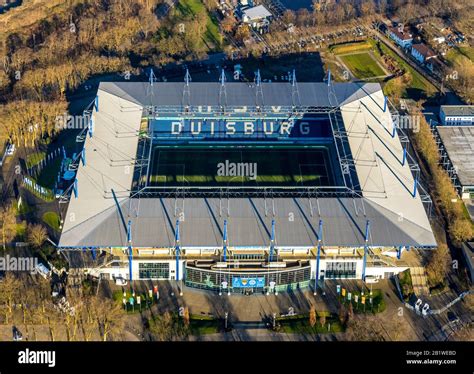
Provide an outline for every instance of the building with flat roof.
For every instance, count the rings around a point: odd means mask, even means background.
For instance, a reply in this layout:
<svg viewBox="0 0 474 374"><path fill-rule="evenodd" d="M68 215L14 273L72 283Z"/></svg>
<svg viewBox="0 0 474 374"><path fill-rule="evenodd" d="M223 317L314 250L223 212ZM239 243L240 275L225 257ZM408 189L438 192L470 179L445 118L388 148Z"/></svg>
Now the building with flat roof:
<svg viewBox="0 0 474 374"><path fill-rule="evenodd" d="M440 108L440 115L441 123L446 126L470 126L474 125L474 105L441 105Z"/></svg>
<svg viewBox="0 0 474 374"><path fill-rule="evenodd" d="M462 250L469 274L471 283L474 283L474 242L467 242L462 244Z"/></svg>
<svg viewBox="0 0 474 374"><path fill-rule="evenodd" d="M439 137L440 148L442 160L442 164L448 172L460 194L463 199L469 199L474 197L474 126L437 126L436 131Z"/></svg>
<svg viewBox="0 0 474 374"><path fill-rule="evenodd" d="M262 5L257 6L248 8L242 8L242 21L247 24L248 24L255 29L261 29L269 26L272 15L270 11L268 11L266 7Z"/></svg>
<svg viewBox="0 0 474 374"><path fill-rule="evenodd" d="M63 228L58 246L74 264L88 252L98 261L84 266L91 275L115 278L180 280L187 286L217 290L267 292L307 286L331 278L388 277L407 268L400 259L402 251L412 248L436 248L436 243L426 210L430 202L419 183L419 170L407 150L407 137L395 127L387 100L378 83L297 83L294 75L290 83L262 83L257 75L256 83L212 83L101 82L84 139L82 161L77 160L77 175L64 199L69 201L62 214ZM246 174L253 167L255 174Z"/></svg>

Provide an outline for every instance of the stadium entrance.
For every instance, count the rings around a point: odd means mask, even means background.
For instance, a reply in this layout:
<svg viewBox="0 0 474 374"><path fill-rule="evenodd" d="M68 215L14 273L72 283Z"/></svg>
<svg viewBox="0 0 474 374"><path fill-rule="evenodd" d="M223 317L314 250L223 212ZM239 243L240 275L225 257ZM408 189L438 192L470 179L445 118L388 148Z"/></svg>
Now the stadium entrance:
<svg viewBox="0 0 474 374"><path fill-rule="evenodd" d="M309 261L288 261L278 263L284 267L274 268L269 267L268 263L252 261L231 261L226 263L222 263L207 261L188 261L185 266L185 285L189 287L213 290L219 292L230 292L244 295L261 294L267 292L275 292L286 291L308 287L310 283L311 269Z"/></svg>

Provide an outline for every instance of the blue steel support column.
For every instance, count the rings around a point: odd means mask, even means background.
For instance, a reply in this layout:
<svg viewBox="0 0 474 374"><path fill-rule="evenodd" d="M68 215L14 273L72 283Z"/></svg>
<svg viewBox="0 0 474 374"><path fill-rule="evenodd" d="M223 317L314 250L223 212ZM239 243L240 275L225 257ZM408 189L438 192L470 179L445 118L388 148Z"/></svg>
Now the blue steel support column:
<svg viewBox="0 0 474 374"><path fill-rule="evenodd" d="M150 68L150 71L149 82L152 87L154 82L155 77L154 73L153 68Z"/></svg>
<svg viewBox="0 0 474 374"><path fill-rule="evenodd" d="M180 243L179 224L179 220L176 221L175 238L175 246L176 266L176 281L180 280L179 279L179 265L180 247Z"/></svg>
<svg viewBox="0 0 474 374"><path fill-rule="evenodd" d="M331 82L331 72L329 68L328 71L328 80L327 85L330 86Z"/></svg>
<svg viewBox="0 0 474 374"><path fill-rule="evenodd" d="M62 146L63 159L66 159L67 157L66 151L64 146Z"/></svg>
<svg viewBox="0 0 474 374"><path fill-rule="evenodd" d="M98 95L96 95L95 100L95 111L98 112L99 110L99 99Z"/></svg>
<svg viewBox="0 0 474 374"><path fill-rule="evenodd" d="M92 138L94 130L94 124L93 117L91 116L89 121L88 130L89 137Z"/></svg>
<svg viewBox="0 0 474 374"><path fill-rule="evenodd" d="M222 69L220 78L220 82L222 87L225 86L225 73L224 69Z"/></svg>
<svg viewBox="0 0 474 374"><path fill-rule="evenodd" d="M83 166L86 166L86 155L85 148L83 148L81 154L82 152L81 158Z"/></svg>
<svg viewBox="0 0 474 374"><path fill-rule="evenodd" d="M185 82L188 87L190 82L191 82L191 78L188 68L186 68L185 78Z"/></svg>
<svg viewBox="0 0 474 374"><path fill-rule="evenodd" d="M402 252L404 247L403 246L399 246L397 250L397 259L400 259L401 257Z"/></svg>
<svg viewBox="0 0 474 374"><path fill-rule="evenodd" d="M261 77L259 68L256 73L256 85L259 86L260 86L261 82Z"/></svg>
<svg viewBox="0 0 474 374"><path fill-rule="evenodd" d="M384 101L383 112L386 112L387 108L387 103L388 99L387 96L384 96Z"/></svg>
<svg viewBox="0 0 474 374"><path fill-rule="evenodd" d="M128 250L129 270L129 277L130 283L133 279L133 269L132 265L133 255L132 241L131 226L131 220L128 221L127 232Z"/></svg>
<svg viewBox="0 0 474 374"><path fill-rule="evenodd" d="M92 247L92 251L91 252L93 260L97 259L96 258L96 248L94 247Z"/></svg>
<svg viewBox="0 0 474 374"><path fill-rule="evenodd" d="M270 245L269 262L271 262L273 258L274 245L275 241L275 220L272 220L271 235Z"/></svg>
<svg viewBox="0 0 474 374"><path fill-rule="evenodd" d="M413 197L415 198L416 196L418 184L418 176L415 176L414 182L413 193Z"/></svg>
<svg viewBox="0 0 474 374"><path fill-rule="evenodd" d="M407 157L407 150L405 146L403 147L403 151L402 166L404 166L405 165Z"/></svg>
<svg viewBox="0 0 474 374"><path fill-rule="evenodd" d="M223 239L223 256L224 262L226 262L227 256L227 220L224 220L224 224Z"/></svg>
<svg viewBox="0 0 474 374"><path fill-rule="evenodd" d="M366 266L367 254L368 248L368 244L370 232L370 222L368 219L366 223L365 239L364 250L363 263L362 276L362 280L365 281Z"/></svg>
<svg viewBox="0 0 474 374"><path fill-rule="evenodd" d="M320 253L321 249L322 237L323 221L319 220L318 242L317 251L316 267L315 282L314 295L318 294L317 293L317 287L319 278L320 260Z"/></svg>
<svg viewBox="0 0 474 374"><path fill-rule="evenodd" d="M75 198L78 198L78 185L77 178L76 178L73 183L73 191Z"/></svg>

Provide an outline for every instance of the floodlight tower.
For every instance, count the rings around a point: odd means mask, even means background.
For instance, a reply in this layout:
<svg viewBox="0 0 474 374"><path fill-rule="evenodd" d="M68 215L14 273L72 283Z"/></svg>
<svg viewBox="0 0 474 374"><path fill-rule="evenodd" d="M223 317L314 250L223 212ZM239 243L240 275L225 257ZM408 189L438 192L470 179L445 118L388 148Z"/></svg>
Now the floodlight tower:
<svg viewBox="0 0 474 374"><path fill-rule="evenodd" d="M176 281L178 282L180 279L179 267L180 253L180 237L179 224L179 220L176 221L175 238L175 247L176 267ZM183 294L182 289L182 286L179 291L180 291L180 296L184 295Z"/></svg>
<svg viewBox="0 0 474 374"><path fill-rule="evenodd" d="M183 90L183 106L186 112L187 111L188 111L190 107L190 87L191 77L188 68L186 68L186 71L184 79L185 83Z"/></svg>
<svg viewBox="0 0 474 374"><path fill-rule="evenodd" d="M261 83L261 79L260 70L258 69L255 76L256 90L256 102L255 100L257 112L258 111L259 111L263 108L264 102L263 93L263 89Z"/></svg>
<svg viewBox="0 0 474 374"><path fill-rule="evenodd" d="M225 109L227 104L227 99L226 88L225 84L226 80L224 69L222 69L221 74L219 81L220 81L219 100L219 104L221 112L223 115L225 113Z"/></svg>
<svg viewBox="0 0 474 374"><path fill-rule="evenodd" d="M275 221L276 220L272 219L271 233L270 244L269 261L270 263L273 259L273 254L275 247Z"/></svg>
<svg viewBox="0 0 474 374"><path fill-rule="evenodd" d="M367 259L368 245L370 233L370 220L367 220L366 223L365 237L364 250L363 263L362 276L362 280L365 281L366 277L366 263Z"/></svg>
<svg viewBox="0 0 474 374"><path fill-rule="evenodd" d="M224 220L223 239L223 259L225 263L227 260L227 249L228 245L227 226L227 220Z"/></svg>
<svg viewBox="0 0 474 374"><path fill-rule="evenodd" d="M320 218L319 222L318 241L317 251L316 266L315 285L314 291L314 295L317 295L317 289L319 276L320 262L320 254L321 250L322 238L323 222Z"/></svg>

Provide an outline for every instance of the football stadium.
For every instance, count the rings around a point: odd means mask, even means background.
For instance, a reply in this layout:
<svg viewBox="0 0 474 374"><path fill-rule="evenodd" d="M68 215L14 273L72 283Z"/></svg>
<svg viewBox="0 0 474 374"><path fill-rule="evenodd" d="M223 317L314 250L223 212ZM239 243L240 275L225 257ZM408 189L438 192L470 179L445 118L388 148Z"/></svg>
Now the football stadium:
<svg viewBox="0 0 474 374"><path fill-rule="evenodd" d="M91 122L76 141L85 143L77 162L77 175L61 197L63 227L58 246L73 265L93 276L108 279L122 278L132 280L152 279L177 281L179 286L237 293L277 292L310 286L316 292L326 279L347 278L364 280L386 278L408 268L400 259L402 251L414 248L437 248L429 220L430 200L419 182L419 169L409 151L408 136L395 126L394 111L378 83L333 83L329 77L327 82L297 83L294 73L289 82L263 83L258 73L254 83L226 82L223 74L219 82L191 82L187 73L183 83L153 82L102 82L89 113Z"/></svg>

